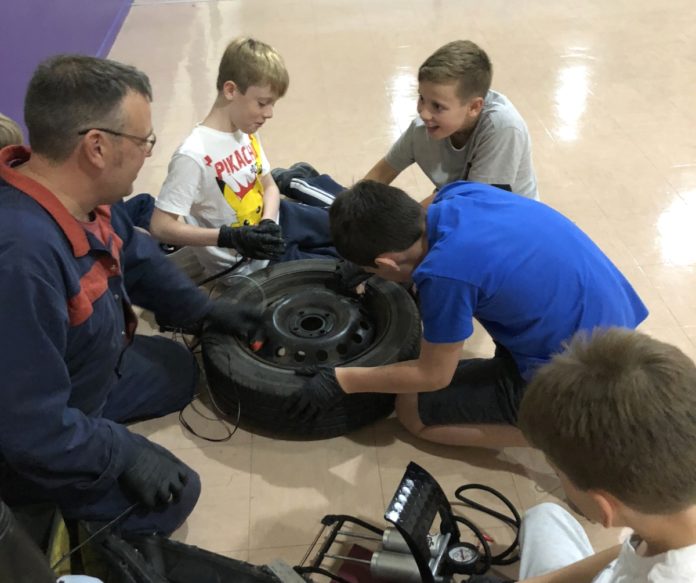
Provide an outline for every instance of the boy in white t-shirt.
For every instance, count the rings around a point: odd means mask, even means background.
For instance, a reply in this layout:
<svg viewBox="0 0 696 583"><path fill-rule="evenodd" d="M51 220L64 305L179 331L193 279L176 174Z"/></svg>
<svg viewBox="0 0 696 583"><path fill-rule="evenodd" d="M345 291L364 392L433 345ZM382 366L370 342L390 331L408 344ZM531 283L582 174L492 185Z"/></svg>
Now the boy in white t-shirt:
<svg viewBox="0 0 696 583"><path fill-rule="evenodd" d="M197 125L172 157L167 176L157 200L149 229L158 240L172 245L191 246L202 266L211 274L216 274L244 259L245 263L238 268L243 274L264 267L268 260L286 260L302 257L286 251L286 242L297 248L299 239L303 249L319 250L318 254L330 254L330 238L326 211L292 203L285 214L282 233L279 223L280 193L270 173L270 167L256 132L273 114L274 103L287 92L289 77L281 56L268 44L249 38L237 38L228 45L220 62L217 83L218 95L210 113Z"/></svg>
<svg viewBox="0 0 696 583"><path fill-rule="evenodd" d="M635 331L614 328L602 330L596 329L592 337L576 336L565 351L539 370L527 388L519 413L519 425L530 443L542 450L557 472L567 496L586 517L607 527L630 527L635 533L623 545L595 554L580 524L560 506L548 503L532 508L525 517L520 538L522 555L520 577L526 583L592 582L597 583L693 583L696 579L696 365L677 348Z"/></svg>

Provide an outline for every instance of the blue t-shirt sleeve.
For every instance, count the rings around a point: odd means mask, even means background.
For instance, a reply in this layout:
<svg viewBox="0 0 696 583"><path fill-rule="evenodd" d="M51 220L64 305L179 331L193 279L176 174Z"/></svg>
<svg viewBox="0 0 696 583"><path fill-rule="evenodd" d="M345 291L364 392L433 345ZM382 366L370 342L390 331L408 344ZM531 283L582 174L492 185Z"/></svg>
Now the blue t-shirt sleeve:
<svg viewBox="0 0 696 583"><path fill-rule="evenodd" d="M419 298L419 306L423 323L423 335L426 341L432 343L451 343L464 341L473 334L473 314L477 302L478 292L476 287L457 280L436 276L430 276L418 281L417 286Z"/></svg>

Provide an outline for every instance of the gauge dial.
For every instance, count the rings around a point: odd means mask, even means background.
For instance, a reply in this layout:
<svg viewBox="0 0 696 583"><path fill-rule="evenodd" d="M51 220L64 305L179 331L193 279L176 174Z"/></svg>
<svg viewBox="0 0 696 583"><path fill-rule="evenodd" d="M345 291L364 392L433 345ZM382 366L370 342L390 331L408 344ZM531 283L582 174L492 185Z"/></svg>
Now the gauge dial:
<svg viewBox="0 0 696 583"><path fill-rule="evenodd" d="M447 562L451 570L455 572L464 574L473 573L477 562L480 558L480 554L476 547L469 543L457 543L450 546L447 550Z"/></svg>

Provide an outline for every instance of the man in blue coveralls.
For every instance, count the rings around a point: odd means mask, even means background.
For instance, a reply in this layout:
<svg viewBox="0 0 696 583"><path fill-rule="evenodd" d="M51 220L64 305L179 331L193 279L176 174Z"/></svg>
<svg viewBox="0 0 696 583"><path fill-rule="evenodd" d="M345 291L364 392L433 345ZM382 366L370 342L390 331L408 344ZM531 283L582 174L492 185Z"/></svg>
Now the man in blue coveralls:
<svg viewBox="0 0 696 583"><path fill-rule="evenodd" d="M59 56L40 64L30 83L25 100L25 115L32 151L13 145L0 151L0 367L3 375L0 414L0 496L10 504L43 501L57 502L65 517L101 521L114 519L135 503L139 504L121 525L123 531L172 533L192 511L201 490L198 475L165 449L128 430L122 422L158 416L180 409L191 400L198 375L194 357L185 347L162 337L137 336L133 303L154 311L159 322L193 329L203 324L241 335L253 333L261 320L255 308L210 300L168 261L149 236L134 229L120 201L131 192L136 176L155 144L150 111L151 90L147 77L136 69L111 61L82 56Z"/></svg>
<svg viewBox="0 0 696 583"><path fill-rule="evenodd" d="M443 188L427 211L400 189L364 179L338 196L330 210L331 231L337 249L343 257L387 280L416 283L423 325L420 356L414 360L378 367L319 368L289 403L288 414L308 420L348 394L364 392L397 393L396 414L407 429L419 437L441 443L495 448L527 444L515 424L524 388L538 366L548 361L579 330L607 326L636 327L647 315L647 310L629 283L599 248L571 221L544 204L482 184L458 181ZM473 332L474 317L486 329L497 345L494 358L460 360L463 343Z"/></svg>

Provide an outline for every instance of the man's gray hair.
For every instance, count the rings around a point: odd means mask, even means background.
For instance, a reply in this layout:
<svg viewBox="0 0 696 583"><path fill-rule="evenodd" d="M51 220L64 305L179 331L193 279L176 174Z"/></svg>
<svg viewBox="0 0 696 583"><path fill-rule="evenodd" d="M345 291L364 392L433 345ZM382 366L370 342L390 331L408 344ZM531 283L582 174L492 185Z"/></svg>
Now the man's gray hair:
<svg viewBox="0 0 696 583"><path fill-rule="evenodd" d="M123 123L121 108L122 101L129 92L136 92L151 100L152 92L148 77L134 67L110 60L81 55L58 55L40 63L29 84L24 105L24 116L29 135L29 141L33 151L55 162L62 162L70 156L80 139L78 132L95 127L107 127L119 132Z"/></svg>

